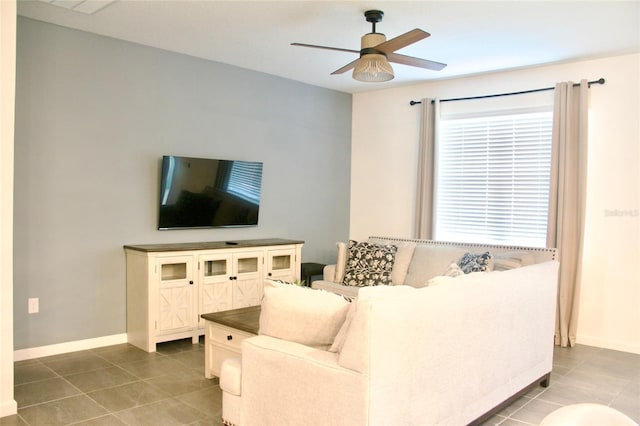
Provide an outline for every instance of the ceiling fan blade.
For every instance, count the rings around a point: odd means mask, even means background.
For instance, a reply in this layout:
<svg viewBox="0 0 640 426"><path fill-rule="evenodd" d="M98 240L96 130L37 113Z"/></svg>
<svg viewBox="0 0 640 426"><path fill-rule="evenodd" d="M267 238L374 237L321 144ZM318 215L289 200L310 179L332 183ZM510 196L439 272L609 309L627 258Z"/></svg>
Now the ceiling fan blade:
<svg viewBox="0 0 640 426"><path fill-rule="evenodd" d="M417 67L438 71L441 70L447 66L446 64L428 60L402 55L395 53L387 53L387 60L390 62L402 64Z"/></svg>
<svg viewBox="0 0 640 426"><path fill-rule="evenodd" d="M331 75L341 74L349 70L354 68L359 60L361 59L359 58L355 60L346 65L331 73Z"/></svg>
<svg viewBox="0 0 640 426"><path fill-rule="evenodd" d="M410 31L387 41L375 46L375 50L376 49L388 54L395 51L421 40L430 36L430 34L420 29L415 29Z"/></svg>
<svg viewBox="0 0 640 426"><path fill-rule="evenodd" d="M359 50L355 50L349 49L330 47L315 45L299 43L291 43L292 46L297 46L315 48L329 50L346 52L359 54L360 52Z"/></svg>

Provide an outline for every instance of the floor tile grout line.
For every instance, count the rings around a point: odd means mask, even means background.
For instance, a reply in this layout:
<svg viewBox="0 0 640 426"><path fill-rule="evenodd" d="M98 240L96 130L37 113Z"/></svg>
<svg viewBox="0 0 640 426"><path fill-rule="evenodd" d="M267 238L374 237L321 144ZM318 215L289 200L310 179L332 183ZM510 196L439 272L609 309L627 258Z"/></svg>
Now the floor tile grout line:
<svg viewBox="0 0 640 426"><path fill-rule="evenodd" d="M188 400L181 399L191 394L219 387L219 383L213 383L205 388L195 389L175 395L169 395L158 400L117 411L112 411L91 397L88 393L115 388L139 381L150 385L157 389L163 390L158 386L147 382L157 376L149 378L142 378L122 366L139 361L134 358L116 356L118 350L127 350L126 346L111 349L113 356L108 356L109 360L94 352L88 354L100 357L105 361L136 378L135 380L86 392L82 391L67 380L67 375L63 376L40 360L36 361L39 367L45 367L53 376L45 379L28 382L16 386L33 383L55 378L61 378L81 393L51 400L58 401L84 395L104 409L107 413L80 422L111 415L126 424L125 420L120 418L117 414L126 411L169 400L175 401L184 407L188 407L204 419L216 418L215 411L205 411L198 408L198 403L196 399ZM618 374L608 374L608 371L617 372L617 370L607 370L606 358L614 360L619 359L616 353L612 354L601 348L594 350L589 348L588 350L559 353L558 357L554 359L564 374L557 373L558 378L569 376L588 365L590 375L613 379L622 379ZM559 403L544 397L550 390L563 385L562 380L552 380L551 385L524 397L527 398L522 406L517 408L510 415L496 414L495 425L502 425L510 420L514 423L525 425L532 424L512 417L536 400L553 405L564 406L569 404ZM202 366L198 365L196 369L193 363L188 362L191 357L187 354L203 351L202 345L172 347L166 352L156 352L162 358L174 361L194 372L202 373ZM638 384L638 375L631 375L629 380L617 380L622 382L620 386L611 388L612 393L608 393L608 406L612 405L618 397L630 394L623 389L629 388L629 384ZM621 365L630 365L632 369L635 368L635 358L620 360ZM574 386L570 383L563 384L571 386L587 391L593 391L593 387L585 386ZM584 370L578 378L578 385L582 385ZM19 412L18 417L27 425L31 426ZM88 371L95 371L110 367L106 367ZM28 406L33 407L47 402ZM528 421L534 419L527 416ZM583 383L588 385L587 380Z"/></svg>
<svg viewBox="0 0 640 426"><path fill-rule="evenodd" d="M57 379L61 379L74 388L78 393L76 394L70 395L60 398L55 398L51 400L43 401L33 404L28 405L23 407L18 406L18 410L33 407L39 405L58 401L77 396L83 394L84 392L75 386L58 373L54 371L57 376L42 381ZM32 384L39 382L31 382ZM21 384L17 386L22 386Z"/></svg>
<svg viewBox="0 0 640 426"><path fill-rule="evenodd" d="M130 410L139 408L147 406L152 404L161 402L176 398L170 395L165 398L143 404L137 405L119 410L111 410L104 406L90 396L90 395L86 395L107 411L109 415L112 415L117 418L124 423L127 423L116 414L125 412ZM88 419L87 419L83 421L88 421Z"/></svg>
<svg viewBox="0 0 640 426"><path fill-rule="evenodd" d="M69 395L59 398L55 398L51 400L44 401L29 405L21 407L18 407L18 411L27 409L35 407L41 405L48 404L80 396L87 395L83 392L79 391L79 393L71 395Z"/></svg>

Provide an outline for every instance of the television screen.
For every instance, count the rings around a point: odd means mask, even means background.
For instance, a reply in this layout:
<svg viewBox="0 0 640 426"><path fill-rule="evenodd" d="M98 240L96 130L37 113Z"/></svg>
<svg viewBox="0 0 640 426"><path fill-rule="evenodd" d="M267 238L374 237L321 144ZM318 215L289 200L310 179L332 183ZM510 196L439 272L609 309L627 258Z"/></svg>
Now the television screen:
<svg viewBox="0 0 640 426"><path fill-rule="evenodd" d="M257 226L261 191L262 170L263 164L259 162L238 161L167 156L163 156L160 195L159 220L158 230L186 228Z"/></svg>

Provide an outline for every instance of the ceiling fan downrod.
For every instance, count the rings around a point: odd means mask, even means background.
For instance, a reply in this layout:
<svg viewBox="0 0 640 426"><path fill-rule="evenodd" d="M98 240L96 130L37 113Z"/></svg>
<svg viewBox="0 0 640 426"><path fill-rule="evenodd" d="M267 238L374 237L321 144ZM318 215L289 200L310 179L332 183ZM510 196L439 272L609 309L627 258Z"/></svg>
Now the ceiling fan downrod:
<svg viewBox="0 0 640 426"><path fill-rule="evenodd" d="M382 11L378 10L369 10L364 13L367 22L371 22L372 24L372 33L376 33L376 23L381 22L382 19L384 14Z"/></svg>

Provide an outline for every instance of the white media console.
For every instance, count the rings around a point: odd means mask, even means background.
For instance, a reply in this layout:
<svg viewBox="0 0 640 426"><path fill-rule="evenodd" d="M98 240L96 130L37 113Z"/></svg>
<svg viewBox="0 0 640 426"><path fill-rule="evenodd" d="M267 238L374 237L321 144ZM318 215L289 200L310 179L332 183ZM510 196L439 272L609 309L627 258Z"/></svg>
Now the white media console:
<svg viewBox="0 0 640 426"><path fill-rule="evenodd" d="M190 337L195 344L204 332L204 320L200 319L202 314L259 305L262 297L264 280L269 278L287 280L300 279L301 253L303 241L280 239L247 240L168 244L125 245L127 290L127 336L128 342L148 352L156 351L156 343Z"/></svg>

